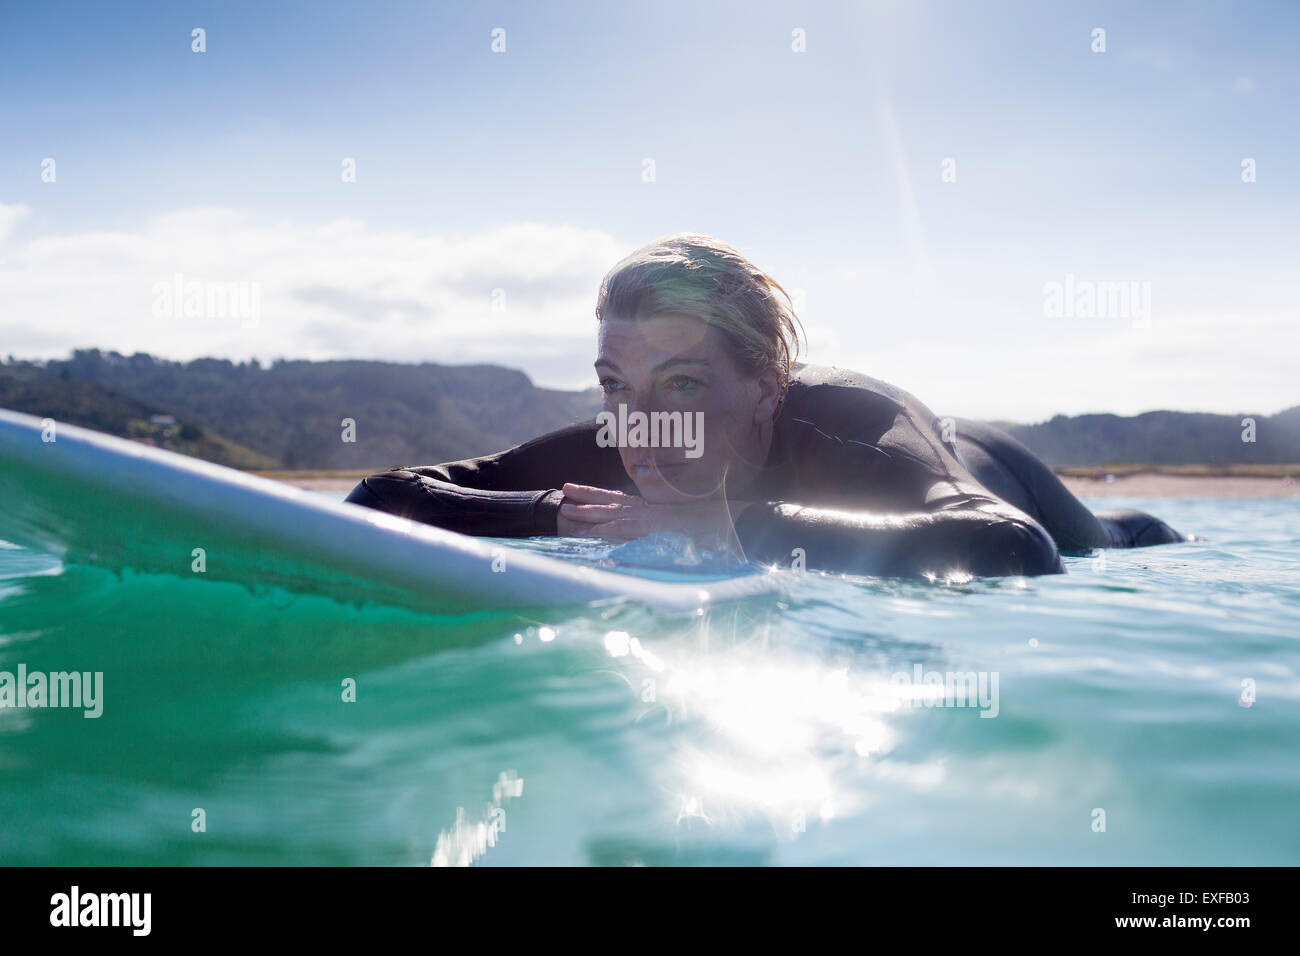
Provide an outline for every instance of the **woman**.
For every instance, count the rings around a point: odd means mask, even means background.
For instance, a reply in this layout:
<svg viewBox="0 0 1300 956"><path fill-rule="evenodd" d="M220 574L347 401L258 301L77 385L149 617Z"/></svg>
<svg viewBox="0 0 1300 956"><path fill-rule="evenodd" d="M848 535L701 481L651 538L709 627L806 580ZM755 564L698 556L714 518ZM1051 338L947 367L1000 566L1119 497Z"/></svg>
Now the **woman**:
<svg viewBox="0 0 1300 956"><path fill-rule="evenodd" d="M650 243L615 266L601 283L596 308L599 332L596 364L608 413L487 457L371 475L346 500L467 534L495 536L574 535L626 540L664 531L682 532L702 546L734 549L753 562L892 576L1023 575L1063 572L1059 553L1179 541L1183 538L1161 521L1136 511L1090 513L1041 461L1007 434L983 424L936 417L911 394L851 371L797 364L796 320L785 290L734 249L710 237L682 233Z"/></svg>

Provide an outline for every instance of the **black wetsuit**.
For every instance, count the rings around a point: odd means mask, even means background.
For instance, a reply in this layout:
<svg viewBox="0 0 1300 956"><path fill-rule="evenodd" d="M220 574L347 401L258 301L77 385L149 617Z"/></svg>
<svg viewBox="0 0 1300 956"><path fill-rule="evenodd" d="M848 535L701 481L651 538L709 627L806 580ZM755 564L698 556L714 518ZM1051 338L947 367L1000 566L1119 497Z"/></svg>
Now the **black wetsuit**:
<svg viewBox="0 0 1300 956"><path fill-rule="evenodd" d="M737 537L749 561L789 565L798 548L807 568L897 576L918 576L963 571L978 575L1041 574L1062 571L1058 550L1077 553L1097 547L1126 547L1182 540L1170 527L1142 512L1090 513L1040 460L1009 435L985 424L937 417L911 394L866 376L836 368L796 365L775 423L769 457L759 473L755 502L733 518ZM346 500L466 534L505 537L556 535L562 484L570 482L637 493L616 448L597 445L598 425L593 421L561 429L495 455L438 465L400 469L371 476L359 484Z"/></svg>

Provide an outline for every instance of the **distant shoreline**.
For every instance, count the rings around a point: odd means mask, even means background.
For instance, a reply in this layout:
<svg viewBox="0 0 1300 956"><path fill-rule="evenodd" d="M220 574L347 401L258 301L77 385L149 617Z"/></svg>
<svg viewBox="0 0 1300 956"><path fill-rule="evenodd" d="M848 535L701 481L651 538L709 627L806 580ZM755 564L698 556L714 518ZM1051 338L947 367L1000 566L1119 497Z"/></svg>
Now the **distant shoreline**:
<svg viewBox="0 0 1300 956"><path fill-rule="evenodd" d="M1300 465L1190 465L1168 466L1112 465L1101 468L1072 466L1055 469L1065 484L1078 497L1171 497L1247 498L1300 496ZM297 470L293 471L258 471L252 473L278 480L297 487L329 494L346 495L368 472L325 470Z"/></svg>
<svg viewBox="0 0 1300 956"><path fill-rule="evenodd" d="M1081 497L1198 497L1231 498L1281 497L1300 495L1300 465L1288 464L1173 465L1169 466L1116 465L1098 467L1068 466L1055 468L1056 472L1075 495Z"/></svg>
<svg viewBox="0 0 1300 956"><path fill-rule="evenodd" d="M1215 477L1292 478L1300 481L1300 464L1295 463L1267 464L1249 464L1241 463L1217 465L1207 464L1156 465L1108 463L1103 465L1083 466L1076 465L1058 466L1053 470L1062 477L1091 478L1109 473L1119 477L1128 477L1146 474L1188 477Z"/></svg>
<svg viewBox="0 0 1300 956"><path fill-rule="evenodd" d="M1184 497L1231 498L1283 497L1300 495L1300 480L1289 477L1190 475L1169 474L1156 472L1142 472L1123 476L1115 475L1113 482L1100 479L1061 475L1062 480L1077 497L1157 497L1180 498Z"/></svg>

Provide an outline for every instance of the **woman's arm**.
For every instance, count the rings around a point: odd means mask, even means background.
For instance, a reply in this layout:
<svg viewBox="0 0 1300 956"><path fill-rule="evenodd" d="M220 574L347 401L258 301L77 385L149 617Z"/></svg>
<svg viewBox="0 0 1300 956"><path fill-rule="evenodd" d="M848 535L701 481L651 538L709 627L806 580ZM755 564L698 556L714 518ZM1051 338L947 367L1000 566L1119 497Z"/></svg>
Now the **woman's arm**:
<svg viewBox="0 0 1300 956"><path fill-rule="evenodd" d="M755 563L789 565L801 549L806 567L830 571L889 576L916 577L964 572L979 576L1036 575L1063 571L1055 544L1036 522L1007 504L990 500L981 505L968 504L939 511L897 515L835 510L780 503L733 504L735 534L746 558ZM471 488L446 480L461 475L464 462L427 468L399 470L371 476L358 485L346 500L472 536L517 537L557 534L557 517L565 496L560 488L518 491ZM627 508L614 508L598 520L579 523L595 536L636 537L658 530L698 523L699 515L658 516L652 522L644 512L655 510L631 495ZM660 506L665 514L678 508Z"/></svg>
<svg viewBox="0 0 1300 956"><path fill-rule="evenodd" d="M745 509L735 521L735 529L748 561L789 566L800 548L806 567L838 572L907 577L942 576L963 572L978 576L1033 575L1063 572L1057 547L1044 529L1029 517L1004 503L989 499L983 504L969 503L944 510L898 515L830 510L783 503L756 503Z"/></svg>
<svg viewBox="0 0 1300 956"><path fill-rule="evenodd" d="M599 447L595 440L598 427L593 421L561 429L494 455L437 465L397 469L367 477L347 496L347 501L472 536L523 537L557 534L557 517L563 497L561 489L567 480L618 488L629 483L616 449Z"/></svg>
<svg viewBox="0 0 1300 956"><path fill-rule="evenodd" d="M735 517L735 530L748 559L755 562L789 565L800 548L804 567L876 575L915 577L963 572L985 576L1058 573L1063 571L1057 547L1045 529L1031 517L989 491L971 476L935 429L936 417L915 396L859 376L860 381L811 387L798 392L798 408L791 408L781 450L798 477Z"/></svg>
<svg viewBox="0 0 1300 956"><path fill-rule="evenodd" d="M965 492L936 503L936 510L899 515L803 506L786 503L750 503L717 499L679 504L650 505L638 496L567 484L560 519L571 518L579 535L618 539L636 538L659 531L687 532L703 546L724 550L737 546L744 558L754 563L790 565L800 556L804 567L841 572L902 577L945 576L959 571L984 576L1055 573L1063 571L1056 547L1041 525L1013 507L990 497Z"/></svg>
<svg viewBox="0 0 1300 956"><path fill-rule="evenodd" d="M357 485L345 500L357 504L460 533L479 536L520 537L555 534L556 518L562 498L560 490L543 489L523 492L499 491L469 488L419 473L412 469L401 469L370 476Z"/></svg>

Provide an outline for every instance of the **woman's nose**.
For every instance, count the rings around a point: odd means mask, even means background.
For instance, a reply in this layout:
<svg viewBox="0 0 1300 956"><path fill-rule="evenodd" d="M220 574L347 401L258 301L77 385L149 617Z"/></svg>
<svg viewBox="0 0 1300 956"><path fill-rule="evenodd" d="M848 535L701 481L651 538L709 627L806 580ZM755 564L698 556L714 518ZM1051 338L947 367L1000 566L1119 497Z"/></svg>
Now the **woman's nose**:
<svg viewBox="0 0 1300 956"><path fill-rule="evenodd" d="M647 415L657 410L661 410L653 392L648 390L642 390L628 395L626 401L628 412L640 412Z"/></svg>

